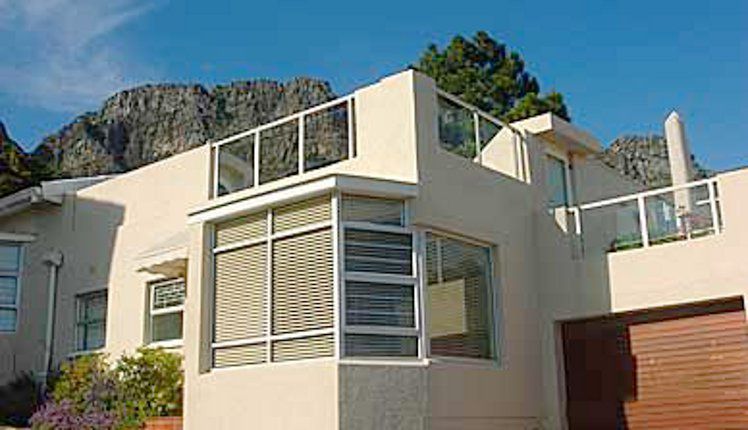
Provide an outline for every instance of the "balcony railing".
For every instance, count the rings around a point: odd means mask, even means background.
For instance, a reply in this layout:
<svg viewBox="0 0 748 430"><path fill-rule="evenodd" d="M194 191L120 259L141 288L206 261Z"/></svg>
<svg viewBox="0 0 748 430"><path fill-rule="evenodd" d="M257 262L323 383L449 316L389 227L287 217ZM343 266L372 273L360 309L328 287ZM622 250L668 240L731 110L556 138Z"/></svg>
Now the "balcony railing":
<svg viewBox="0 0 748 430"><path fill-rule="evenodd" d="M514 156L515 165L510 173L519 179L524 178L524 147L521 143L523 138L521 133L508 124L446 92L441 90L437 90L438 123L439 131L439 144L441 148L451 153L471 160L484 166L484 150L492 143L504 143L512 146L511 150Z"/></svg>
<svg viewBox="0 0 748 430"><path fill-rule="evenodd" d="M213 143L213 196L217 197L323 167L355 156L354 97L351 95L325 103Z"/></svg>
<svg viewBox="0 0 748 430"><path fill-rule="evenodd" d="M716 178L711 178L678 186L674 186L586 204L571 208L576 232L581 238L585 252L596 251L616 252L629 249L644 248L666 243L691 239L721 233L722 223L719 195Z"/></svg>

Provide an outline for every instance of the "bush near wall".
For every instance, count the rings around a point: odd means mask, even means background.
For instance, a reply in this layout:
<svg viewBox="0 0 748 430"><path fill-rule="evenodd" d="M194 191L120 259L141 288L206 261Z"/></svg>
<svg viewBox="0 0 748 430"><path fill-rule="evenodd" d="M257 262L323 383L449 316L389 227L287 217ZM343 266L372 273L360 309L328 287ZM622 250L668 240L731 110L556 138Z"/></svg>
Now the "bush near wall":
<svg viewBox="0 0 748 430"><path fill-rule="evenodd" d="M21 373L12 380L0 387L0 428L5 425L10 426L26 426L30 417L41 402L41 386L31 373Z"/></svg>
<svg viewBox="0 0 748 430"><path fill-rule="evenodd" d="M181 416L183 375L180 356L157 349L140 348L134 355L125 355L112 364L105 355L92 355L84 356L62 366L59 377L53 388L49 399L31 418L32 428L40 430L113 430L142 428L148 417Z"/></svg>

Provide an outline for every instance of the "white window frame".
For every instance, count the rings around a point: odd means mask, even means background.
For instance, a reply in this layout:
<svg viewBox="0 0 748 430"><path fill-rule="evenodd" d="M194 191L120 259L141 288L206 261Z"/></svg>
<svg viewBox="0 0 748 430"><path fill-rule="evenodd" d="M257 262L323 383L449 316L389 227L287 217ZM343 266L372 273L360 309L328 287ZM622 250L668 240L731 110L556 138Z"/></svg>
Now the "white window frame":
<svg viewBox="0 0 748 430"><path fill-rule="evenodd" d="M401 216L401 226L355 221L345 221L339 216L338 225L340 239L338 244L339 262L339 270L342 275L340 282L339 315L341 329L339 333L340 342L339 349L340 357L346 361L378 362L387 361L395 362L421 360L426 357L422 342L423 325L421 319L421 298L418 263L418 244L416 231L410 226L410 202L405 199L393 199L403 202L403 210ZM356 282L367 282L397 285L408 285L412 287L413 293L414 315L414 327L399 327L360 325L348 325L346 321L347 314L345 286L347 281ZM358 230L411 235L411 275L383 274L368 272L346 271L345 266L345 233L348 228ZM396 337L400 336L416 338L417 351L415 356L410 357L384 356L350 356L345 354L345 338L347 334L379 335ZM342 206L342 200L348 197L376 198L369 196L343 195L338 197Z"/></svg>
<svg viewBox="0 0 748 430"><path fill-rule="evenodd" d="M108 309L109 305L108 294L108 288L97 288L78 292L75 296L75 311L74 328L75 332L74 341L74 351L70 356L75 356L84 355L101 351L106 348L108 324ZM78 347L80 343L80 332L77 328L83 323L79 321L79 317L81 314L81 308L84 299L95 294L103 294L106 298L106 306L104 314L104 335L103 344L101 347L95 348L79 349Z"/></svg>
<svg viewBox="0 0 748 430"><path fill-rule="evenodd" d="M460 364L482 366L494 368L499 368L503 366L501 342L501 320L503 316L500 297L500 277L497 273L497 264L496 260L499 256L499 245L434 228L424 228L419 230L419 236L421 244L420 250L422 258L421 267L421 285L423 301L424 326L422 339L423 345L427 352L429 361L435 363ZM426 274L426 234L431 234L467 243L473 245L488 248L489 252L489 265L488 272L490 284L489 290L491 294L490 301L491 311L491 351L494 358L476 358L452 356L432 355L430 349L430 337L428 331L428 313L426 309L428 301L428 280Z"/></svg>
<svg viewBox="0 0 748 430"><path fill-rule="evenodd" d="M184 332L184 300L186 300L186 279L181 278L173 278L156 281L148 284L149 303L148 326L148 347L174 348L183 346ZM175 313L182 313L182 335L177 339L173 339L157 341L153 341L153 322L154 316L169 314ZM172 306L160 309L154 309L155 301L155 290L159 287L168 286L174 284L183 284L185 291L185 296L181 305Z"/></svg>
<svg viewBox="0 0 748 430"><path fill-rule="evenodd" d="M0 241L0 246L15 247L18 251L18 268L14 271L6 271L0 270L0 277L4 277L15 278L16 282L16 296L14 305L0 305L0 309L5 310L11 310L15 311L15 318L14 325L12 330L4 331L0 330L0 336L5 335L12 335L17 333L18 331L20 317L22 281L22 272L23 272L25 248L22 243L6 241Z"/></svg>

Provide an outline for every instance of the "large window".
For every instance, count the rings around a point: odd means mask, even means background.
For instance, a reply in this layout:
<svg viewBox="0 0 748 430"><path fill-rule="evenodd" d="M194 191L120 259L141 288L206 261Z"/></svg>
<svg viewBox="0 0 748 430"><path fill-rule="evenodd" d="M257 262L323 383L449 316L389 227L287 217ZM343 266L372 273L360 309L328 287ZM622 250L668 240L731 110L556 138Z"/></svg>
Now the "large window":
<svg viewBox="0 0 748 430"><path fill-rule="evenodd" d="M554 156L546 155L546 167L547 181L548 203L550 208L554 208L568 206L569 202L567 172L566 162L563 160Z"/></svg>
<svg viewBox="0 0 748 430"><path fill-rule="evenodd" d="M428 334L431 356L459 357L477 359L493 359L495 355L494 334L494 295L491 279L491 248L440 235L427 233L426 238L426 285Z"/></svg>
<svg viewBox="0 0 748 430"><path fill-rule="evenodd" d="M416 286L416 279L413 261L413 235L405 226L404 203L401 201L348 196L342 200L342 213L344 245L345 288L345 338L344 347L346 356L373 357L410 357L418 355L418 334Z"/></svg>
<svg viewBox="0 0 748 430"><path fill-rule="evenodd" d="M83 294L76 296L77 315L76 320L76 347L77 351L92 351L105 347L107 303L107 290L101 290Z"/></svg>
<svg viewBox="0 0 748 430"><path fill-rule="evenodd" d="M183 317L185 294L185 283L183 279L172 279L174 280L161 281L150 285L150 322L149 326L150 334L150 341L153 343L177 341L182 339L183 329Z"/></svg>
<svg viewBox="0 0 748 430"><path fill-rule="evenodd" d="M18 317L21 262L21 250L20 246L13 244L4 244L0 243L0 332L13 332L16 330Z"/></svg>

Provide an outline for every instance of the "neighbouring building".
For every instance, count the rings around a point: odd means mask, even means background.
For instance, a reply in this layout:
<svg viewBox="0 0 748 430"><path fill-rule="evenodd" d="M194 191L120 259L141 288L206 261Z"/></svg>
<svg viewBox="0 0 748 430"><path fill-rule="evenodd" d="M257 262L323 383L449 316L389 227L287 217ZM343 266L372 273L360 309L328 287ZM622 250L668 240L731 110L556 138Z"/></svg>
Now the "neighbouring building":
<svg viewBox="0 0 748 430"><path fill-rule="evenodd" d="M735 170L690 183L687 147L678 118L669 120L673 138L675 186L646 192L597 160L602 146L587 132L548 113L508 125L437 89L432 79L412 70L385 78L350 95L115 177L51 181L0 199L0 380L26 370L42 375L70 358L100 350L116 356L143 346L165 347L183 354L185 374L184 426L188 429L514 429L687 428L720 422L731 428L748 428L748 339L744 301L748 288L748 220L741 195L748 192L748 170Z"/></svg>

